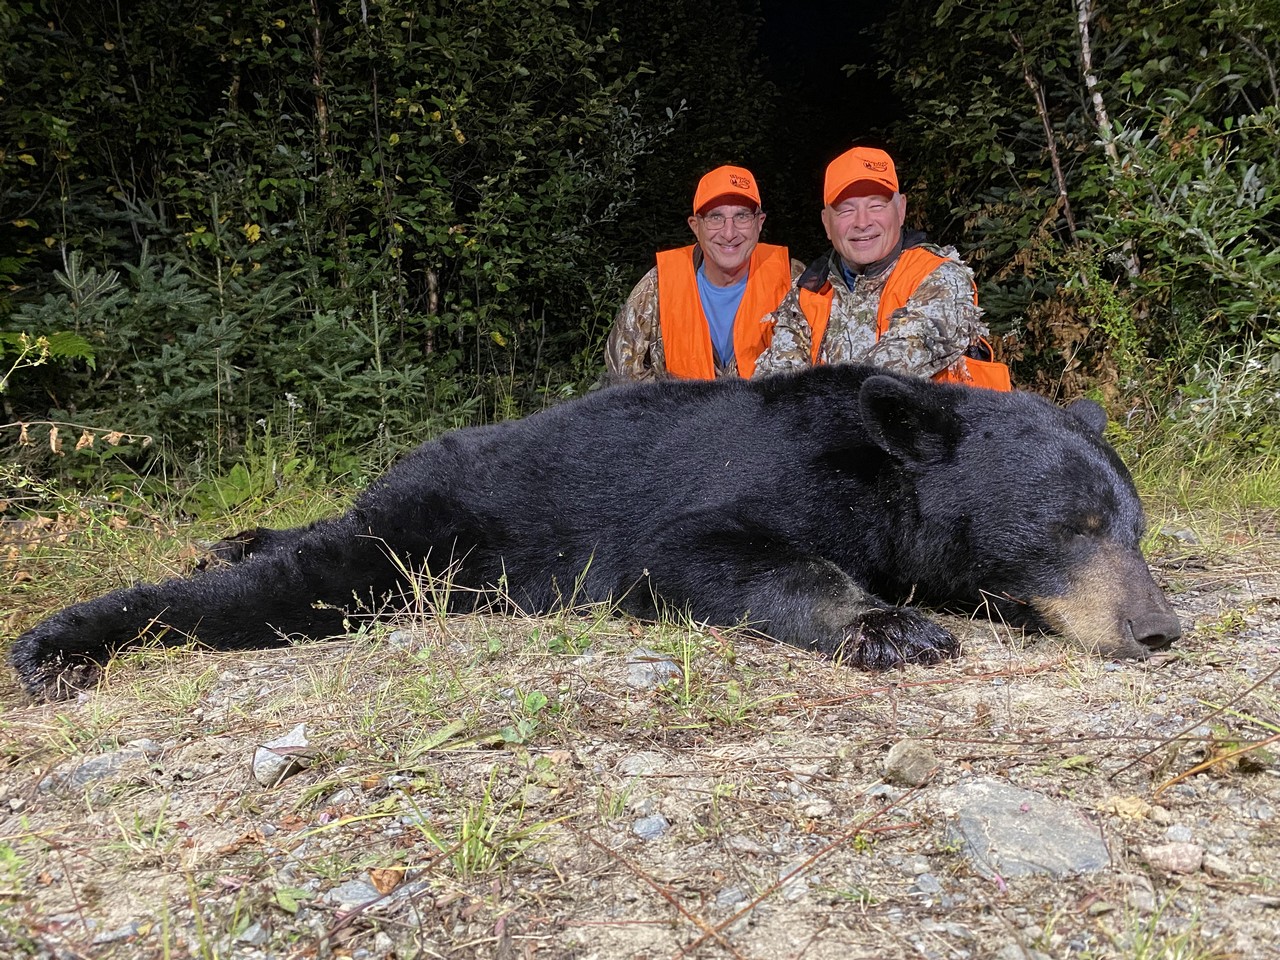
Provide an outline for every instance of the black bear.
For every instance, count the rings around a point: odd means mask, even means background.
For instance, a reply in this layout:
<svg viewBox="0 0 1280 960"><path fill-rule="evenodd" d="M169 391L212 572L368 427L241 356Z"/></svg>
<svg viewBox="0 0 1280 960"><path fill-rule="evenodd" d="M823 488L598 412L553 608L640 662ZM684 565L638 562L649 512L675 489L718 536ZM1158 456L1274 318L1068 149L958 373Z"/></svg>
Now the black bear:
<svg viewBox="0 0 1280 960"><path fill-rule="evenodd" d="M491 602L496 594L529 613L575 603L609 601L642 618L674 610L715 625L747 624L772 637L870 669L936 661L959 652L953 636L918 611L897 604L910 597L935 606L981 608L1006 621L1070 635L1108 656L1144 657L1179 637L1179 621L1151 576L1139 549L1145 518L1130 475L1102 436L1106 415L1087 400L1063 410L1035 396L932 383L863 367L839 366L753 381L674 382L611 387L520 420L454 431L411 452L337 518L290 530L254 530L222 543L220 553L236 562L188 578L130 587L62 610L16 639L10 659L27 690L45 696L86 680L116 649L150 638L232 650L342 634L350 617L402 608L414 575L447 574L453 606Z"/></svg>

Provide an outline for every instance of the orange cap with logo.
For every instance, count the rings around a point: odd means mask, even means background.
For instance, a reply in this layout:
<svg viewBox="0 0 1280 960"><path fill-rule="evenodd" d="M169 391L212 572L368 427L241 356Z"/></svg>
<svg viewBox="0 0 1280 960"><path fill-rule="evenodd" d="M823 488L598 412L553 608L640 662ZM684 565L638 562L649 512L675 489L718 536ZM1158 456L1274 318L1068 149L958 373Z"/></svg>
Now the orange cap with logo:
<svg viewBox="0 0 1280 960"><path fill-rule="evenodd" d="M718 199L735 197L751 201L751 205L758 207L762 204L755 177L745 168L727 165L716 168L702 177L695 193L693 204L693 212L697 214Z"/></svg>
<svg viewBox="0 0 1280 960"><path fill-rule="evenodd" d="M868 147L855 147L840 155L827 166L824 183L824 204L831 206L856 184L865 183L870 187L886 190L890 193L898 193L899 185L893 160L885 151Z"/></svg>

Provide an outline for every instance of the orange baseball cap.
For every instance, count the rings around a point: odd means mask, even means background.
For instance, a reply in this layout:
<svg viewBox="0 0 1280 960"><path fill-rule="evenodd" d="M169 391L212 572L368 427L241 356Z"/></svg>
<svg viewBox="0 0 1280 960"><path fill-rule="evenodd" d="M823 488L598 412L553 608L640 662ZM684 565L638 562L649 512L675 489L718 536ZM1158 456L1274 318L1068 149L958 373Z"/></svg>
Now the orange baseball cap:
<svg viewBox="0 0 1280 960"><path fill-rule="evenodd" d="M704 175L699 182L693 201L693 212L697 214L720 198L736 197L748 200L756 207L761 206L761 200L755 177L745 168L727 165L716 168Z"/></svg>
<svg viewBox="0 0 1280 960"><path fill-rule="evenodd" d="M867 147L855 147L840 155L828 165L825 175L824 188L824 203L831 206L854 185L864 182L886 189L891 193L898 193L899 185L893 160L885 151Z"/></svg>

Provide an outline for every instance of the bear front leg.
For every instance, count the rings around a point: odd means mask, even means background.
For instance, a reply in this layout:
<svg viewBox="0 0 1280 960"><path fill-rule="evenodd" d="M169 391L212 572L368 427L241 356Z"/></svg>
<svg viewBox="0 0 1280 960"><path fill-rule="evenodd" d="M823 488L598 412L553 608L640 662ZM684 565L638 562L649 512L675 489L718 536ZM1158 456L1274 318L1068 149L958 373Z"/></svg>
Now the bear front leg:
<svg viewBox="0 0 1280 960"><path fill-rule="evenodd" d="M64 609L18 637L10 651L10 661L24 687L36 697L57 697L96 679L98 669L119 649L145 642L173 645L195 640L216 650L277 646L296 636L319 638L342 634L349 613L379 613L384 599L403 585L405 565L390 560L383 542L364 533L364 525L353 518L344 518L312 529L293 540L292 549L260 555L252 562L223 567L193 577L131 587Z"/></svg>
<svg viewBox="0 0 1280 960"><path fill-rule="evenodd" d="M822 653L842 662L868 670L882 670L909 663L934 664L959 654L959 644L951 634L924 615L910 608L890 606L864 589L835 564L823 558L800 553L785 540L751 531L697 531L697 523L686 521L657 544L648 567L653 593L667 606L686 610L699 621L721 624L743 623L780 641Z"/></svg>

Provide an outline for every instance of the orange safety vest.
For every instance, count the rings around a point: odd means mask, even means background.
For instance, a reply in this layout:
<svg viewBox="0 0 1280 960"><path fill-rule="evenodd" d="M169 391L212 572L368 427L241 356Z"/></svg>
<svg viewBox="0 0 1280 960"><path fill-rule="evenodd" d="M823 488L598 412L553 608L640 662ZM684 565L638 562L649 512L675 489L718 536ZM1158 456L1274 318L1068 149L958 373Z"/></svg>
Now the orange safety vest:
<svg viewBox="0 0 1280 960"><path fill-rule="evenodd" d="M893 313L904 306L918 287L946 258L920 247L913 247L904 250L893 268L882 292L877 313L877 341L889 327ZM959 370L951 366L934 375L932 379L942 382L955 382L1005 391L1012 390L1009 368L1005 364L965 356ZM821 346L828 325L834 293L829 279L817 292L801 287L799 291L799 304L810 325L812 333L812 362L818 366ZM977 303L976 287L973 300Z"/></svg>
<svg viewBox="0 0 1280 960"><path fill-rule="evenodd" d="M659 319L667 370L674 376L693 379L714 379L716 372L714 353L709 326L698 295L694 255L695 245L657 253ZM791 286L790 254L786 247L759 243L753 252L748 269L748 277L741 302L735 315L733 335L736 365L740 376L748 379L754 371L757 359L772 341L772 325L760 323L761 319L776 309Z"/></svg>

